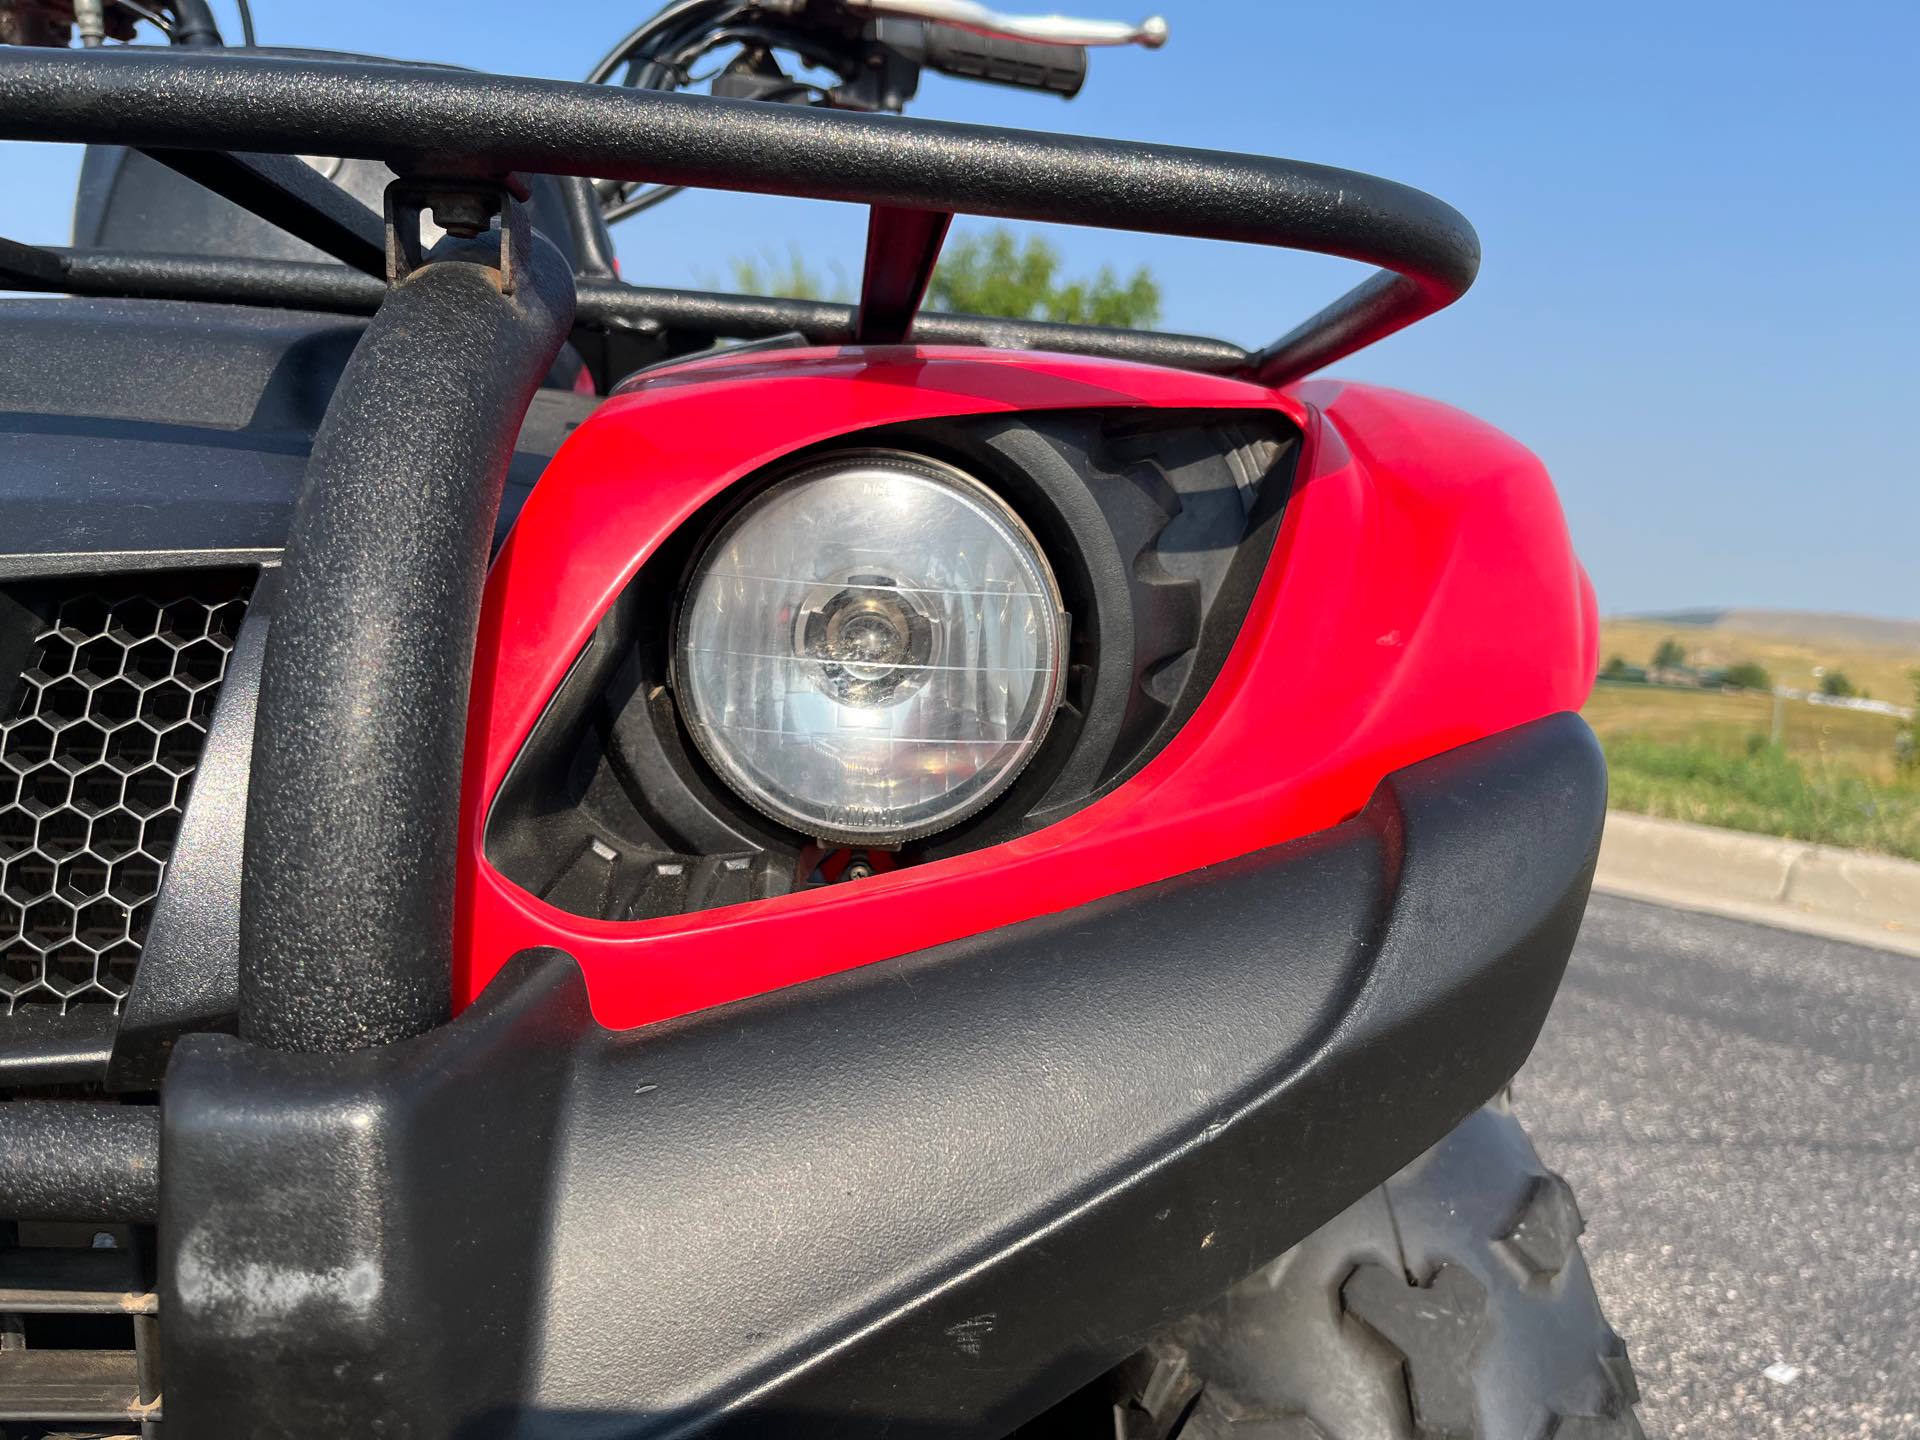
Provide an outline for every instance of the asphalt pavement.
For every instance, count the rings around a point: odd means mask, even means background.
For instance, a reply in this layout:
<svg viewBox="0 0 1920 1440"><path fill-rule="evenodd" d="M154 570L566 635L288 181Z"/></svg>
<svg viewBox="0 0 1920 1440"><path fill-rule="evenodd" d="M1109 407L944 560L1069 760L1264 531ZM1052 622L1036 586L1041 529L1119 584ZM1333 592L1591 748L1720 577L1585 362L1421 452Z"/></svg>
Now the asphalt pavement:
<svg viewBox="0 0 1920 1440"><path fill-rule="evenodd" d="M1650 1437L1920 1437L1920 959L1613 897L1595 896L1565 983L1534 1056L1515 1083L1516 1107L1545 1159L1569 1178L1587 1221L1585 1246L1608 1317L1626 1339L1643 1391L1642 1419Z"/></svg>

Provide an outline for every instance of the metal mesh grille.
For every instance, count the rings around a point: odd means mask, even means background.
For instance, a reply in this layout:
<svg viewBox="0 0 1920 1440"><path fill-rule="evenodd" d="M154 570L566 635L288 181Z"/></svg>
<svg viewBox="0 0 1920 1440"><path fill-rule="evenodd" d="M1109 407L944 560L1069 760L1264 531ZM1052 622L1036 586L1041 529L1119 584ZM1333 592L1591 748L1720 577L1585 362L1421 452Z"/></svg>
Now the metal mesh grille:
<svg viewBox="0 0 1920 1440"><path fill-rule="evenodd" d="M111 1005L117 1010L127 994L244 608L246 577L203 576L97 583L46 604L10 714L0 726L0 1016L27 1005Z"/></svg>

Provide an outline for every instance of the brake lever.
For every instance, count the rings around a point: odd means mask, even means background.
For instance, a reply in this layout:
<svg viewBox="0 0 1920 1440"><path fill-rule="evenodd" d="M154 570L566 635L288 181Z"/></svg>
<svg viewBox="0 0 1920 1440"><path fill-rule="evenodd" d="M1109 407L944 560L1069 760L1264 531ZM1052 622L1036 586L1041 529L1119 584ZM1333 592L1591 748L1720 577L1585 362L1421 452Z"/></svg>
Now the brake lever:
<svg viewBox="0 0 1920 1440"><path fill-rule="evenodd" d="M990 36L1034 43L1087 47L1138 44L1151 49L1161 47L1169 37L1166 19L1154 15L1136 25L1127 22L1077 19L1061 15L1027 16L1004 14L974 0L842 0L846 10L915 19L951 26Z"/></svg>

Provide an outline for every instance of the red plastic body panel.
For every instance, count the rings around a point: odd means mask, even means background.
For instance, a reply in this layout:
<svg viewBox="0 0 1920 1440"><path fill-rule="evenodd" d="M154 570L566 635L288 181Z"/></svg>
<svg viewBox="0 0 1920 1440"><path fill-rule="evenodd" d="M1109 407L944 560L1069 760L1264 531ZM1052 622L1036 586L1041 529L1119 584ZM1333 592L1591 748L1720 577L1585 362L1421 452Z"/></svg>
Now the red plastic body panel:
<svg viewBox="0 0 1920 1440"><path fill-rule="evenodd" d="M528 946L557 945L579 958L599 1021L622 1029L755 994L1091 901L1326 828L1357 812L1385 773L1443 750L1583 703L1595 675L1595 601L1544 467L1518 443L1450 407L1374 387L1315 381L1280 394L1227 379L1063 356L897 347L726 358L669 369L608 402L565 443L534 490L488 579L476 656L463 800L455 1001L465 1006L510 956ZM626 923L590 920L553 908L496 872L482 854L482 821L509 767L594 626L643 561L692 513L723 489L794 449L881 424L988 412L1117 406L1280 409L1304 428L1305 444L1269 568L1213 687L1183 730L1133 778L1078 814L1033 834L987 849L838 886L689 915Z"/></svg>

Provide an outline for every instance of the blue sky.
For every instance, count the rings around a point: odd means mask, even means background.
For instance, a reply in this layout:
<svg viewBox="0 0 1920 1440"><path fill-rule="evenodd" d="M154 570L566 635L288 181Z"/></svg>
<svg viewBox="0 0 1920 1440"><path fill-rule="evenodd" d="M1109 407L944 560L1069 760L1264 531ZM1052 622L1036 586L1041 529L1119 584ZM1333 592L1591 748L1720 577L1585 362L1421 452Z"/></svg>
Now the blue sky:
<svg viewBox="0 0 1920 1440"><path fill-rule="evenodd" d="M1506 429L1543 455L1558 479L1578 544L1609 612L1717 604L1801 607L1920 617L1920 466L1915 459L1920 357L1920 2L1847 0L1822 6L1757 3L1284 3L1280 0L1166 0L1173 38L1162 52L1097 51L1087 89L1074 103L928 77L914 114L1294 156L1384 174L1434 191L1473 219L1486 252L1479 284L1458 306L1335 369L1456 402ZM467 0L458 7L255 0L262 41L358 50L542 75L577 77L639 16L639 7ZM1257 342L1275 335L1357 277L1347 263L1194 241L1061 229L1049 231L1076 266L1150 264L1164 284L1167 326ZM798 247L812 259L856 267L865 216L846 206L711 193L690 194L619 229L624 274L650 284L711 283L729 256ZM3 146L11 236L54 243L66 238L75 157L63 149ZM1070 9L1137 17L1137 0L1058 0Z"/></svg>

